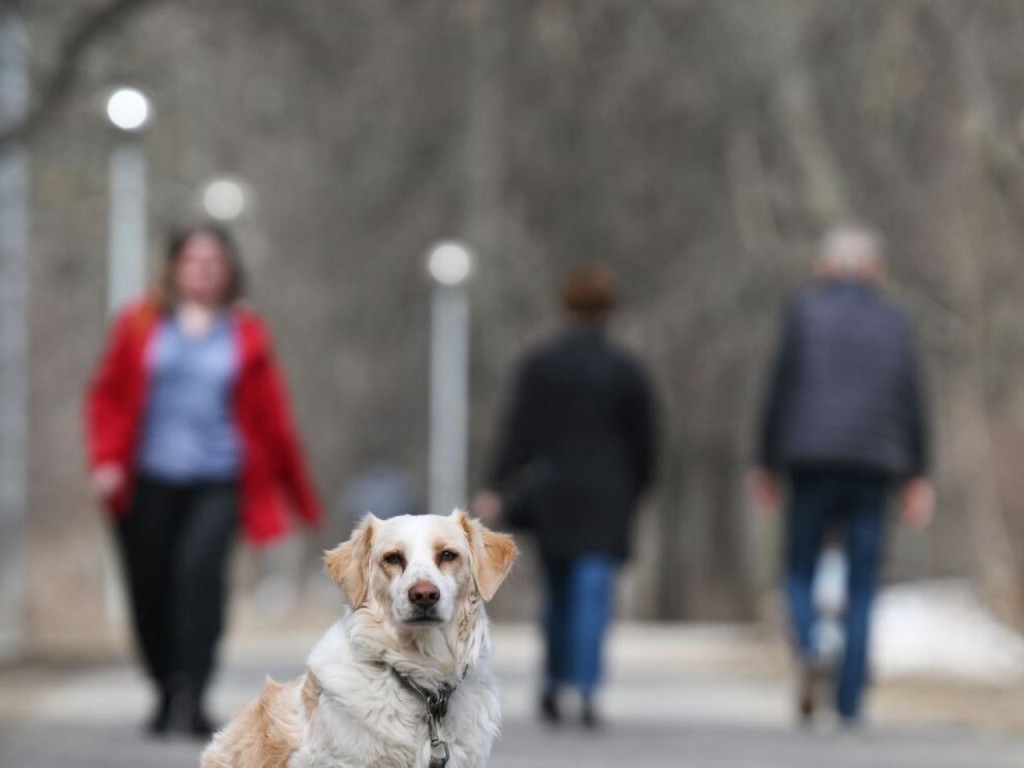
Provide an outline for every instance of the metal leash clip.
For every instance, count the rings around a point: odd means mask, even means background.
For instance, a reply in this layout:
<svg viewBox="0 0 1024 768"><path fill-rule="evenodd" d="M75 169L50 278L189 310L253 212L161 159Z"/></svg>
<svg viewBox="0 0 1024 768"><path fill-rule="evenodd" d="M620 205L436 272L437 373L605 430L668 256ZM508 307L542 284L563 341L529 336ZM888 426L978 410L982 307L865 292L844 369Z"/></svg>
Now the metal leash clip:
<svg viewBox="0 0 1024 768"><path fill-rule="evenodd" d="M437 691L431 691L418 684L413 680L393 670L400 681L404 685L422 698L426 706L426 719L428 727L430 751L429 768L445 768L450 759L450 751L448 742L440 738L439 731L439 725L447 713L449 700L455 689L452 685L442 684Z"/></svg>
<svg viewBox="0 0 1024 768"><path fill-rule="evenodd" d="M433 711L429 711L427 717L428 726L430 741L430 755L429 768L445 768L450 758L450 751L447 741L441 739L438 732L438 718Z"/></svg>

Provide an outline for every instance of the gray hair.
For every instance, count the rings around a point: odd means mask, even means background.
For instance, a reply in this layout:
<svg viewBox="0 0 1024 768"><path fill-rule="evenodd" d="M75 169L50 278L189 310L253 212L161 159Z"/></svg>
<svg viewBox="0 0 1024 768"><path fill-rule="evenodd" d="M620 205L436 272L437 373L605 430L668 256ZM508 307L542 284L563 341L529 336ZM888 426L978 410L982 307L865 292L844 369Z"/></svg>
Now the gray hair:
<svg viewBox="0 0 1024 768"><path fill-rule="evenodd" d="M843 224L828 229L821 242L820 269L824 277L835 278L850 278L873 279L877 277L883 265L885 244L884 238L879 231L869 226L858 224Z"/></svg>

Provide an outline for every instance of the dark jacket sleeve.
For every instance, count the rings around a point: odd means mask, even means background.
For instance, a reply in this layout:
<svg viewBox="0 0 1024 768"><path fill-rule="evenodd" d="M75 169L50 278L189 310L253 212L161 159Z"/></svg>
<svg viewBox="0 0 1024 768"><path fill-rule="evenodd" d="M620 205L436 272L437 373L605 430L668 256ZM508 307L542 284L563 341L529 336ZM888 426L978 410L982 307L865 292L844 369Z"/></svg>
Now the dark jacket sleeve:
<svg viewBox="0 0 1024 768"><path fill-rule="evenodd" d="M784 415L786 394L790 389L795 374L799 313L797 305L794 303L787 312L781 328L771 369L767 390L762 409L756 459L759 466L766 469L778 469L781 463L779 444L782 419Z"/></svg>
<svg viewBox="0 0 1024 768"><path fill-rule="evenodd" d="M916 344L908 327L907 335L908 341L908 356L906 377L903 395L905 411L908 415L910 459L910 474L915 477L925 475L928 471L930 463L930 434L929 415L921 365Z"/></svg>
<svg viewBox="0 0 1024 768"><path fill-rule="evenodd" d="M635 364L628 367L625 391L626 418L625 425L636 484L636 491L638 495L643 492L650 486L656 465L657 440L655 424L654 400L651 386L647 375L640 366Z"/></svg>
<svg viewBox="0 0 1024 768"><path fill-rule="evenodd" d="M511 395L500 425L497 449L488 479L488 485L493 489L499 489L511 480L517 471L528 462L535 448L532 437L537 383L536 364L528 358L521 366L516 376Z"/></svg>

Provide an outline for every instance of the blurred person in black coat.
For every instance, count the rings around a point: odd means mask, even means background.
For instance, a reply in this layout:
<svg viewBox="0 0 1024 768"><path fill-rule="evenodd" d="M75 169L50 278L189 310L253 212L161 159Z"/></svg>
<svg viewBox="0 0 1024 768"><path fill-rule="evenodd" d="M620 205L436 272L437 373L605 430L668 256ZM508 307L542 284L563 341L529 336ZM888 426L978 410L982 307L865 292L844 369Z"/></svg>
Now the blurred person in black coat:
<svg viewBox="0 0 1024 768"><path fill-rule="evenodd" d="M817 681L828 669L816 636L813 584L820 553L828 537L838 534L846 547L847 589L843 655L837 670L834 705L843 723L856 724L862 713L862 697L868 678L870 616L880 574L889 491L897 488L902 494L902 516L907 523L925 525L933 512L933 491L928 479L928 441L927 412L911 325L905 313L883 295L879 285L885 273L881 237L870 228L846 224L830 231L823 241L819 280L792 303L782 328L761 421L755 490L764 507L778 507L784 478L789 486L785 548L786 592L802 679L798 705L801 716L809 720L816 708Z"/></svg>
<svg viewBox="0 0 1024 768"><path fill-rule="evenodd" d="M544 625L546 644L545 684L541 704L542 716L551 723L560 720L559 693L563 688L574 687L582 697L584 723L597 725L594 696L600 681L604 639L611 616L616 567L630 556L633 516L639 498L650 483L654 461L654 433L651 389L643 367L608 338L605 325L617 298L614 278L603 268L583 267L569 274L562 285L562 300L568 324L556 337L526 357L519 369L512 397L504 418L489 488L477 495L475 510L487 523L502 517L511 525L532 532L538 542L546 578L547 598Z"/></svg>

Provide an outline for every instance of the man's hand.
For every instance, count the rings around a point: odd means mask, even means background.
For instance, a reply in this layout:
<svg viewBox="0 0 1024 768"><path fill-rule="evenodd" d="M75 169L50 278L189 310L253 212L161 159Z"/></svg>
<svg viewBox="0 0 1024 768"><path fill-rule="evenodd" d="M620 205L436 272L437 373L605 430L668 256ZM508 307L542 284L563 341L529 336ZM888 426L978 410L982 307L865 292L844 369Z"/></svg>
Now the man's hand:
<svg viewBox="0 0 1024 768"><path fill-rule="evenodd" d="M779 475L763 468L758 468L751 473L749 481L750 492L756 504L765 512L776 512L781 504L782 483Z"/></svg>
<svg viewBox="0 0 1024 768"><path fill-rule="evenodd" d="M909 480L903 487L901 494L901 503L900 516L904 524L914 528L922 529L928 526L934 517L935 497L933 486L927 479L920 477Z"/></svg>
<svg viewBox="0 0 1024 768"><path fill-rule="evenodd" d="M121 489L125 481L125 474L120 465L112 463L107 463L97 466L92 473L90 479L94 494L103 502L116 495Z"/></svg>
<svg viewBox="0 0 1024 768"><path fill-rule="evenodd" d="M500 521L502 514L502 501L500 495L494 491L489 489L485 489L478 492L474 498L472 504L472 511L486 526L494 526Z"/></svg>

